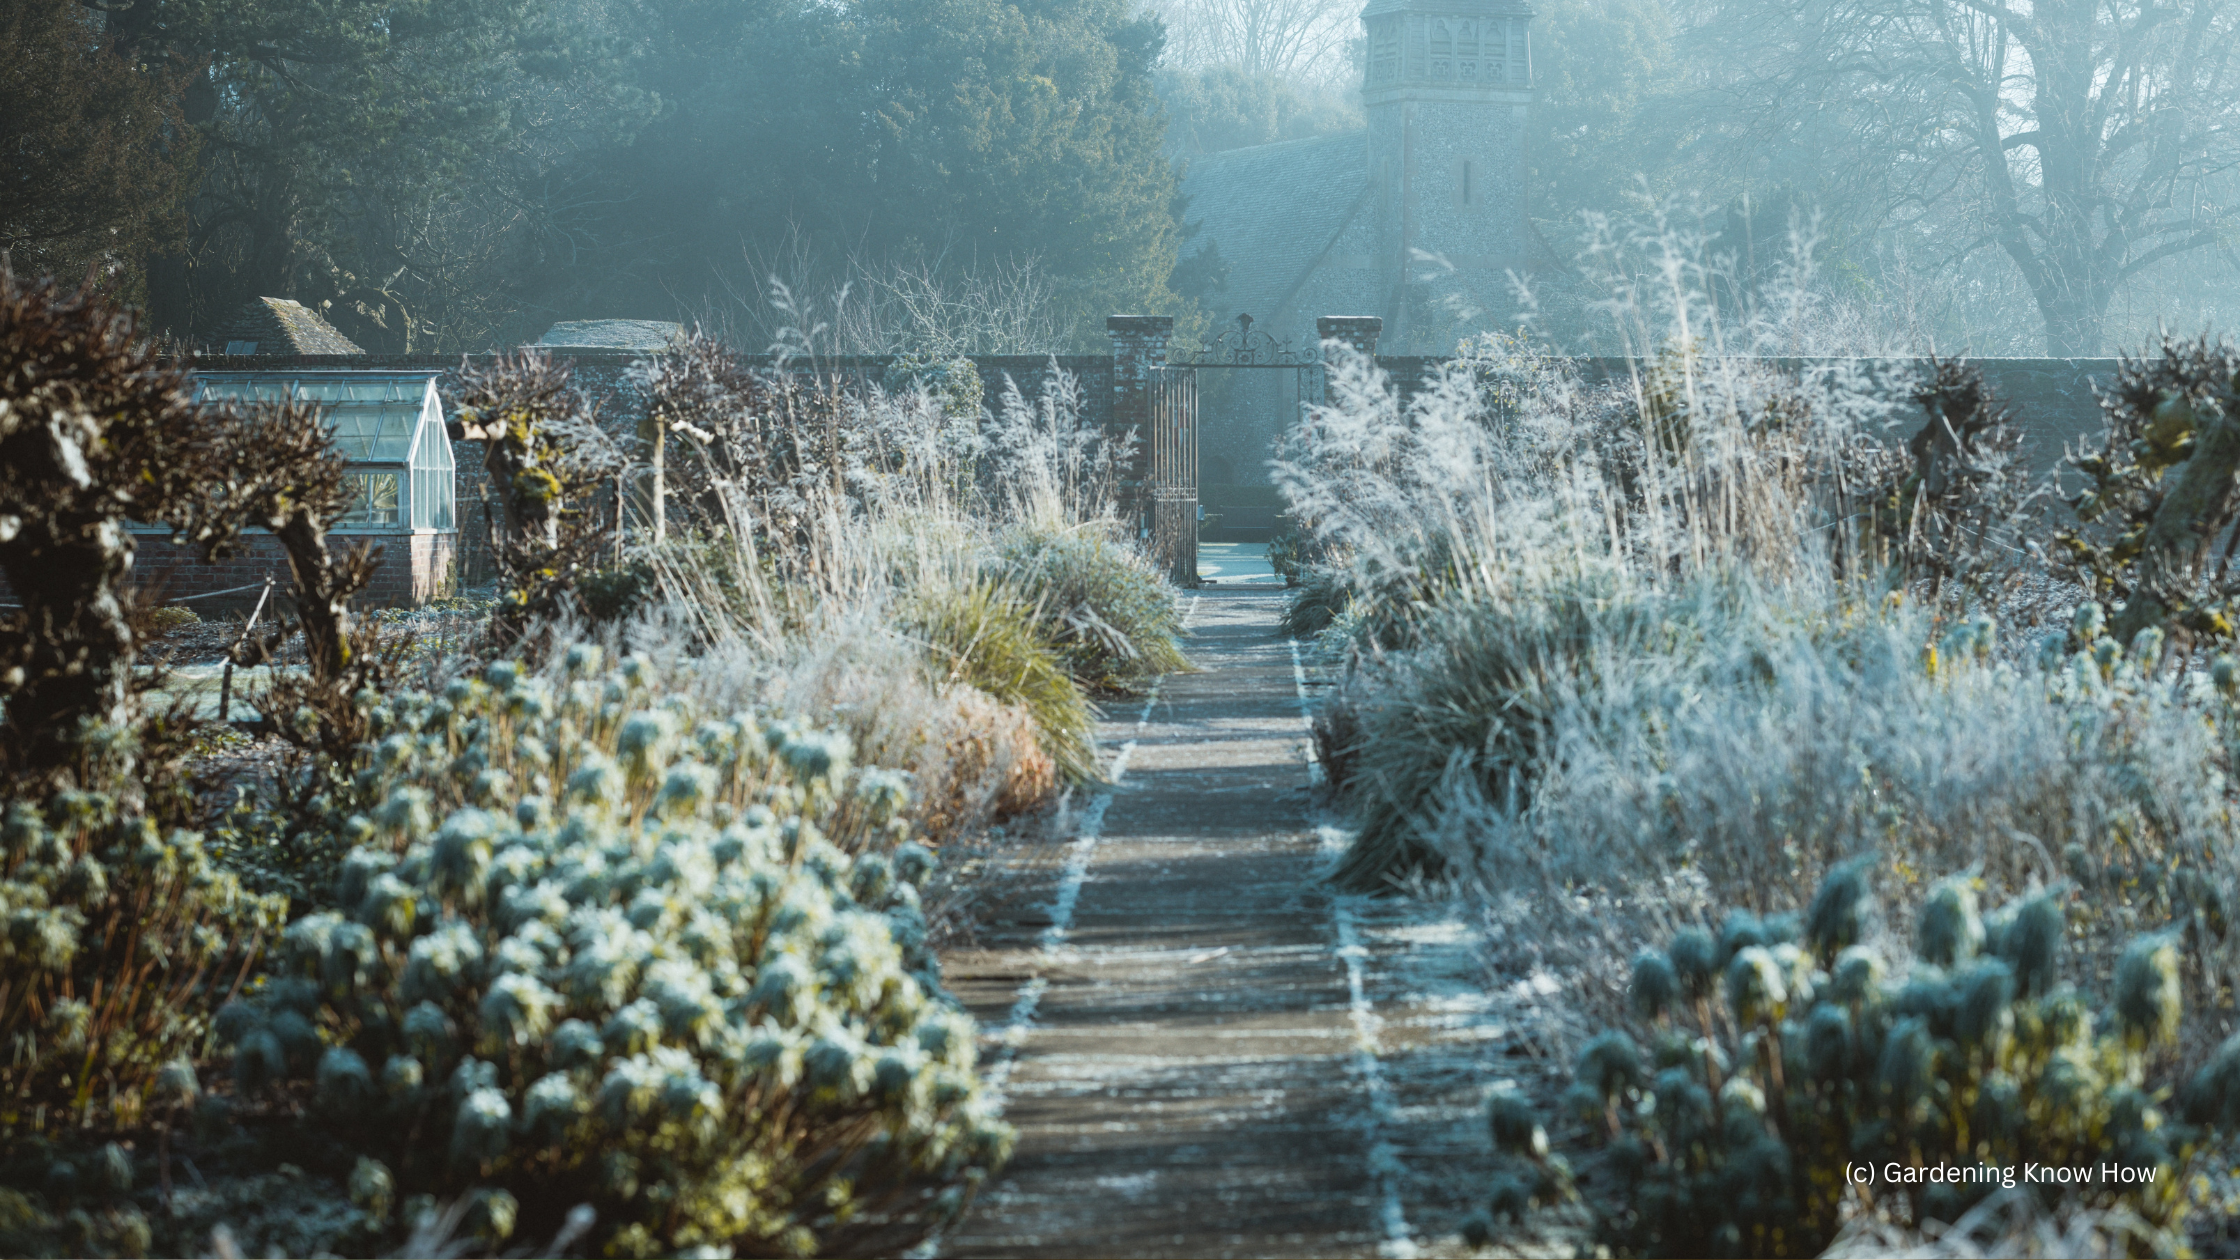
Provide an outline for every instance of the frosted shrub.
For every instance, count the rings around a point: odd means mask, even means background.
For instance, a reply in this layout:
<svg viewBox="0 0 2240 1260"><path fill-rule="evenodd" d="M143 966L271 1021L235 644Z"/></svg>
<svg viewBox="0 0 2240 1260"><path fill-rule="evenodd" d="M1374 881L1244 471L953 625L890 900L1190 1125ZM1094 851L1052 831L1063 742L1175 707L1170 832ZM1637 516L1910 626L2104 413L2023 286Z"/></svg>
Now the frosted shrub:
<svg viewBox="0 0 2240 1260"><path fill-rule="evenodd" d="M604 672L593 649L577 647L562 672L538 678L507 662L435 696L389 698L373 714L383 732L363 776L379 807L349 821L355 841L327 910L291 925L262 992L219 1016L243 1094L285 1078L310 1082L312 1115L372 1160L352 1182L383 1185L382 1206L423 1192L451 1198L475 1187L509 1196L522 1235L547 1237L577 1203L597 1209L594 1246L618 1255L729 1247L752 1253L820 1254L865 1236L893 1240L960 1208L966 1192L1005 1156L1011 1139L977 1091L973 1024L942 992L915 891L933 858L900 835L911 784L898 772L856 765L846 736L750 715L708 716L684 696L659 694L642 659Z"/></svg>
<svg viewBox="0 0 2240 1260"><path fill-rule="evenodd" d="M1837 603L1801 607L1735 580L1705 581L1663 597L1506 610L1458 603L1440 618L1434 644L1386 667L1359 754L1364 844L1378 834L1484 886L1519 965L1554 963L1609 973L1646 935L1670 930L1721 903L1793 910L1833 867L1862 851L1880 852L1915 890L1943 873L1971 866L2002 893L2070 878L2093 892L2080 919L2086 975L2105 970L2123 938L2199 912L2204 930L2190 937L2212 989L2237 976L2220 909L2232 892L2230 784L2232 701L2207 677L2153 672L2103 638L2057 636L2043 668L1998 663L1987 617L1937 629L1916 611ZM1564 607L1585 633L1524 639L1515 628L1560 626Z"/></svg>
<svg viewBox="0 0 2240 1260"><path fill-rule="evenodd" d="M1136 548L1094 531L1066 531L1020 526L1003 538L994 574L1032 607L1038 626L1077 682L1091 691L1136 692L1161 675L1190 668L1180 648L1181 616L1172 589Z"/></svg>
<svg viewBox="0 0 2240 1260"><path fill-rule="evenodd" d="M1599 1220L1607 1242L1634 1254L1756 1256L1820 1254L1854 1204L1909 1226L1956 1219L1999 1190L2018 1189L2041 1204L2128 1211L2159 1255L2182 1248L2193 1168L2210 1140L2240 1112L2240 1039L2229 1043L2171 1099L2153 1080L2157 1051L2175 1038L2181 1011L2178 961L2167 937L2141 937L2125 951L2108 1016L2056 977L2065 930L2060 896L2040 891L1984 917L1966 876L1938 882L1916 916L1917 961L1901 980L1869 943L1875 919L1867 865L1853 862L1832 872L1802 917L1731 913L1716 936L1691 928L1635 960L1631 990L1639 1022L1632 1031L1607 1031L1584 1047L1565 1103L1618 1183ZM1496 1140L1533 1130L1511 1095L1492 1101ZM2059 1180L2029 1181L2030 1169L2058 1170Z"/></svg>
<svg viewBox="0 0 2240 1260"><path fill-rule="evenodd" d="M1273 473L1303 530L1301 586L1287 628L1304 635L1329 629L1370 655L1414 644L1417 615L1458 591L1516 604L1529 601L1541 585L1599 573L1647 587L1706 570L1748 568L1767 581L1817 578L1857 545L1865 492L1886 461L1869 440L1892 420L1889 406L1849 367L1794 380L1761 363L1709 357L1688 342L1650 361L1632 384L1586 384L1569 366L1511 339L1473 342L1403 403L1389 378L1364 357L1332 346L1328 397L1287 434Z"/></svg>
<svg viewBox="0 0 2240 1260"><path fill-rule="evenodd" d="M165 1084L164 1068L207 1036L210 1008L248 969L285 918L286 899L250 893L206 851L200 833L164 829L108 792L62 791L45 807L21 800L7 803L0 827L0 1028L10 1049L0 1064L5 1139L88 1126L128 1125L168 1115L178 1092Z"/></svg>
<svg viewBox="0 0 2240 1260"><path fill-rule="evenodd" d="M2164 334L2157 356L2123 360L2114 386L2099 397L2107 424L2101 450L2075 453L2070 462L2089 484L2071 503L2078 524L2057 533L2053 549L2067 571L2097 596L2122 600L2112 630L2123 644L2150 626L2185 641L2227 644L2235 637L2240 585L2227 576L2230 545L2212 567L2215 539L2226 536L2240 506L2233 493L2235 467L2240 464L2240 347L2202 337L2189 343Z"/></svg>
<svg viewBox="0 0 2240 1260"><path fill-rule="evenodd" d="M1044 528L1117 520L1122 476L1132 459L1139 437L1133 430L1114 436L1087 413L1077 378L1056 368L1055 360L1035 398L1028 399L1007 375L997 411L983 422L983 484L992 491L1000 489L1003 504L1012 516Z"/></svg>
<svg viewBox="0 0 2240 1260"><path fill-rule="evenodd" d="M978 419L982 409L983 384L973 360L968 357L945 357L919 352L898 355L888 366L882 377L882 384L889 393L900 394L921 390L928 394L943 415L970 425Z"/></svg>

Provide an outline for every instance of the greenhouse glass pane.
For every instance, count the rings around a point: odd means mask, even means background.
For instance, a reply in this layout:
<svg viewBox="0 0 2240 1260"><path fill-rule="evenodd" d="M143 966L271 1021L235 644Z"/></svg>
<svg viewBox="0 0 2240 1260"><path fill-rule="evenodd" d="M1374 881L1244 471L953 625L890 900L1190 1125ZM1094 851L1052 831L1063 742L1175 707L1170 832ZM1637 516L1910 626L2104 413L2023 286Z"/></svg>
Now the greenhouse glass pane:
<svg viewBox="0 0 2240 1260"><path fill-rule="evenodd" d="M348 527L395 526L400 523L400 475L394 472L357 472L346 474L346 483L352 488L349 504L337 525Z"/></svg>
<svg viewBox="0 0 2240 1260"><path fill-rule="evenodd" d="M448 435L443 425L433 412L422 414L416 440L412 447L411 464L416 469L432 469L453 470L454 466Z"/></svg>
<svg viewBox="0 0 2240 1260"><path fill-rule="evenodd" d="M410 453L412 436L419 417L418 408L409 410L392 406L385 406L369 412L369 419L373 437L367 459L404 461Z"/></svg>
<svg viewBox="0 0 2240 1260"><path fill-rule="evenodd" d="M375 457L378 433L378 417L357 411L338 408L328 413L336 445L346 459L357 461L367 460Z"/></svg>
<svg viewBox="0 0 2240 1260"><path fill-rule="evenodd" d="M413 526L417 529L449 530L455 528L455 488L453 478L448 470L416 469L413 473Z"/></svg>

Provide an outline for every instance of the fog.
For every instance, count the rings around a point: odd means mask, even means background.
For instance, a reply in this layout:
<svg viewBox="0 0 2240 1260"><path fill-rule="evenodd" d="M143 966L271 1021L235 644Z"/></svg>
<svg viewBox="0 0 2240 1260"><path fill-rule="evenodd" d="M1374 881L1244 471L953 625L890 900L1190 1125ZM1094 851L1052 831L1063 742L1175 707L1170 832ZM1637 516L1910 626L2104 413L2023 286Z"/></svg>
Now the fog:
<svg viewBox="0 0 2240 1260"><path fill-rule="evenodd" d="M559 319L632 318L703 322L758 350L788 318L769 306L773 278L820 321L834 351L1038 352L1099 347L1109 312L1172 313L1188 338L1247 315L1301 337L1317 314L1383 314L1397 348L1437 354L1475 332L1524 328L1564 350L1634 351L1628 294L1687 272L1735 327L1778 316L1782 352L2111 355L2144 347L2157 331L2228 330L2239 305L2240 7L2229 0L2063 5L1963 0L1403 0L959 0L460 0L441 6L354 0L306 12L237 0L150 0L101 12L66 0L15 0L4 19L16 64L0 91L0 240L20 273L98 274L172 338L208 344L251 298L296 298L371 353L455 353L529 341ZM1374 65L1378 22L1391 28L1389 80Z"/></svg>

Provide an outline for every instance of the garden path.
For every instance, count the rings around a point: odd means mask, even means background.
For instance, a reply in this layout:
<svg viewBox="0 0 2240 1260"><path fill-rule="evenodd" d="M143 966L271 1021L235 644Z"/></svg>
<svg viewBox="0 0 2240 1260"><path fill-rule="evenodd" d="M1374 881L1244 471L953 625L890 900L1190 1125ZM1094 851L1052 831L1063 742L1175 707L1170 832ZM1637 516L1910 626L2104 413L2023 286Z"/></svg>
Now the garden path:
<svg viewBox="0 0 2240 1260"><path fill-rule="evenodd" d="M1318 817L1305 705L1312 681L1279 626L1281 588L1214 588L1194 600L1189 649L1202 672L1167 677L1150 702L1111 706L1102 734L1112 786L1089 797L1065 861L1044 893L944 962L950 985L983 1023L988 1074L1020 1136L1015 1158L937 1249L954 1256L1402 1256L1456 1252L1460 1221L1481 1204L1491 1169L1480 1102L1506 1064L1517 1076L1539 1071L1503 1017L1515 1001L1488 988L1478 940L1460 903L1336 896L1320 877L1345 840Z"/></svg>

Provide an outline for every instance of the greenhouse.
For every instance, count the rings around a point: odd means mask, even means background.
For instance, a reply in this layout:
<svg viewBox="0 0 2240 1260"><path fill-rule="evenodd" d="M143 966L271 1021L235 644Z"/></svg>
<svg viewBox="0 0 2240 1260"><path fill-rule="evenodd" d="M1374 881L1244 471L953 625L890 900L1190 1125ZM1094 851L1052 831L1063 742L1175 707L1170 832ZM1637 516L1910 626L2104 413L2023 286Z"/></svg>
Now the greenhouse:
<svg viewBox="0 0 2240 1260"><path fill-rule="evenodd" d="M455 465L435 373L424 371L297 370L196 373L196 398L213 403L307 402L317 405L346 464L350 501L344 513L328 527L343 543L375 543L381 561L361 599L371 606L414 606L456 590L458 550ZM208 613L236 602L253 603L268 576L285 591L290 581L284 554L271 536L251 536L213 563L169 539L166 528L137 526L136 576L152 595Z"/></svg>
<svg viewBox="0 0 2240 1260"><path fill-rule="evenodd" d="M271 402L298 400L317 404L332 428L337 447L349 462L349 475L355 490L351 508L335 526L336 532L393 532L452 531L455 527L455 482L453 458L434 373L361 371L204 373L196 377L199 398L210 401Z"/></svg>

